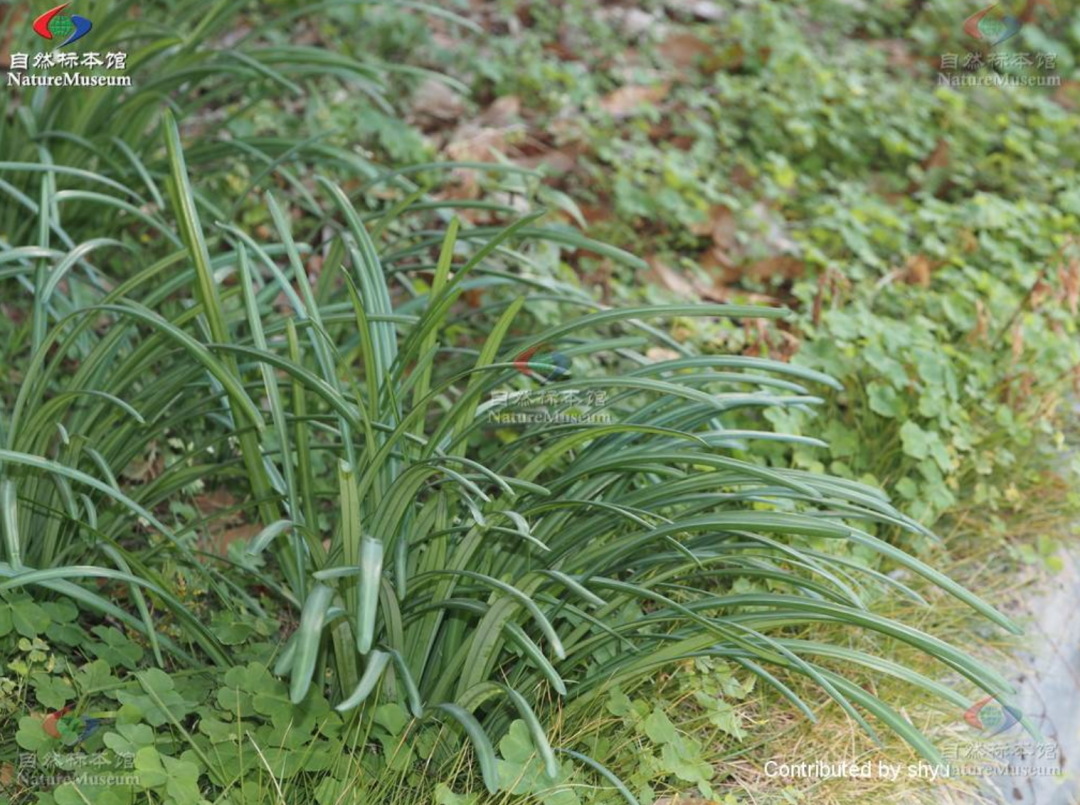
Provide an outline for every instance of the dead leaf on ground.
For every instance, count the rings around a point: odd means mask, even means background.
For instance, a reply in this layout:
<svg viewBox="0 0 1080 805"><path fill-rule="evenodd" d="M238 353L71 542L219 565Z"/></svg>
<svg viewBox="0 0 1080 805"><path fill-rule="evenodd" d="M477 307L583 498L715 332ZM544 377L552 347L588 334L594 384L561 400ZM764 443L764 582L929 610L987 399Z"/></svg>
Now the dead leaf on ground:
<svg viewBox="0 0 1080 805"><path fill-rule="evenodd" d="M729 253L737 246L737 223L734 213L727 207L723 205L715 205L709 211L706 218L702 221L690 225L690 230L693 234L703 237L710 237L715 247Z"/></svg>
<svg viewBox="0 0 1080 805"><path fill-rule="evenodd" d="M673 66L682 70L693 66L697 61L704 61L714 53L714 47L699 36L689 31L679 30L665 37L657 46L658 53Z"/></svg>
<svg viewBox="0 0 1080 805"><path fill-rule="evenodd" d="M805 265L803 261L791 255L777 255L750 264L742 269L743 275L758 281L772 280L777 277L781 277L786 280L791 280L802 276L805 271Z"/></svg>
<svg viewBox="0 0 1080 805"><path fill-rule="evenodd" d="M643 278L647 281L668 289L678 296L687 299L715 302L726 302L731 297L726 285L738 279L738 272L733 270L730 275L723 271L717 277L717 270L705 259L700 259L699 263L705 271L706 277L692 271L683 272L668 265L664 260L655 255L646 258L651 271ZM773 299L752 293L749 300L754 303L763 302L769 304L776 303Z"/></svg>
<svg viewBox="0 0 1080 805"><path fill-rule="evenodd" d="M236 499L226 487L218 487L204 494L195 496L193 500L195 506L204 517L208 517L222 510L229 509L236 505Z"/></svg>
<svg viewBox="0 0 1080 805"><path fill-rule="evenodd" d="M257 523L242 523L230 528L223 528L220 523L212 524L208 532L201 537L197 543L200 550L220 556L226 556L230 545L239 540L250 540L256 536L262 531L262 527Z"/></svg>
<svg viewBox="0 0 1080 805"><path fill-rule="evenodd" d="M513 159L515 165L532 169L546 168L548 173L557 175L570 172L577 167L582 155L587 151L587 145L579 140L566 140L553 136L548 132L535 132L528 135L515 149L516 155Z"/></svg>
<svg viewBox="0 0 1080 805"><path fill-rule="evenodd" d="M451 88L443 81L431 77L418 86L411 99L411 117L426 130L443 126L449 121L459 120L467 112L467 103L464 97Z"/></svg>
<svg viewBox="0 0 1080 805"><path fill-rule="evenodd" d="M948 166L950 161L950 148L946 139L943 138L939 140L930 156L924 161L923 168L927 170L938 168L944 168Z"/></svg>
<svg viewBox="0 0 1080 805"><path fill-rule="evenodd" d="M711 247L698 258L698 263L712 275L717 277L717 281L723 285L728 285L737 281L740 276L740 272L731 258L724 250Z"/></svg>
<svg viewBox="0 0 1080 805"><path fill-rule="evenodd" d="M902 276L906 283L914 285L919 285L923 287L929 287L931 283L931 274L933 267L932 261L924 255L919 254L917 255L912 255L907 258Z"/></svg>
<svg viewBox="0 0 1080 805"><path fill-rule="evenodd" d="M611 205L602 203L594 205L579 203L578 207L587 224L592 225L609 221L614 217Z"/></svg>
<svg viewBox="0 0 1080 805"><path fill-rule="evenodd" d="M476 118L476 122L482 127L504 128L519 121L521 114L521 98L515 95L507 95L498 98L493 102Z"/></svg>
<svg viewBox="0 0 1080 805"><path fill-rule="evenodd" d="M1014 361L1018 361L1022 358L1025 345L1022 322L1017 321L1012 328L1011 339L1011 351Z"/></svg>
<svg viewBox="0 0 1080 805"><path fill-rule="evenodd" d="M1042 278L1046 275L1042 274L1037 280L1029 293L1029 304L1031 309L1036 311L1042 308L1047 299L1051 298L1053 290L1051 285Z"/></svg>
<svg viewBox="0 0 1080 805"><path fill-rule="evenodd" d="M258 523L246 523L243 511L231 511L238 503L237 499L227 487L215 487L204 494L193 497L193 504L206 521L205 530L198 542L200 549L220 555L225 555L230 544L240 539L250 539L262 530Z"/></svg>
<svg viewBox="0 0 1080 805"><path fill-rule="evenodd" d="M546 169L549 174L563 174L571 172L578 164L578 158L570 152L557 149L553 149L527 156L514 158L514 164L524 168L533 169Z"/></svg>
<svg viewBox="0 0 1080 805"><path fill-rule="evenodd" d="M1080 258L1074 257L1066 263L1059 267L1059 280L1061 284L1063 301L1066 302L1072 315L1076 317L1080 303Z"/></svg>
<svg viewBox="0 0 1080 805"><path fill-rule="evenodd" d="M681 357L679 353L673 349L660 347L651 347L646 350L646 357L655 362L659 362L675 360Z"/></svg>
<svg viewBox="0 0 1080 805"><path fill-rule="evenodd" d="M600 104L602 109L617 117L627 116L643 106L648 105L654 105L666 98L671 84L665 83L648 86L640 85L629 85L618 88L601 99Z"/></svg>
<svg viewBox="0 0 1080 805"><path fill-rule="evenodd" d="M746 167L742 165L736 165L731 172L731 182L738 187L745 190L751 189L755 183L754 177Z"/></svg>
<svg viewBox="0 0 1080 805"><path fill-rule="evenodd" d="M727 13L721 5L711 0L669 0L664 4L671 10L690 15L699 20L709 22L715 22L724 19Z"/></svg>
<svg viewBox="0 0 1080 805"><path fill-rule="evenodd" d="M599 10L599 15L609 26L619 31L624 37L633 38L653 30L662 23L659 15L650 13L638 8L624 8L616 6Z"/></svg>
<svg viewBox="0 0 1080 805"><path fill-rule="evenodd" d="M444 201L451 201L474 200L480 197L481 193L476 170L456 168L450 174L451 181L447 182L439 192L431 194L434 199ZM481 217L481 211L462 209L457 214L464 219L472 223Z"/></svg>
<svg viewBox="0 0 1080 805"><path fill-rule="evenodd" d="M650 280L654 280L661 286L686 299L695 299L698 295L692 283L681 273L673 269L656 256L646 257L646 261L650 267Z"/></svg>
<svg viewBox="0 0 1080 805"><path fill-rule="evenodd" d="M968 341L972 344L977 344L985 341L989 331L989 317L984 303L980 300L976 300L976 324L968 334Z"/></svg>
<svg viewBox="0 0 1080 805"><path fill-rule="evenodd" d="M444 150L447 156L456 161L469 161L492 162L497 161L497 154L508 154L510 137L515 131L520 133L524 130L519 127L496 128L488 127L478 128L455 132L453 140L447 144Z"/></svg>

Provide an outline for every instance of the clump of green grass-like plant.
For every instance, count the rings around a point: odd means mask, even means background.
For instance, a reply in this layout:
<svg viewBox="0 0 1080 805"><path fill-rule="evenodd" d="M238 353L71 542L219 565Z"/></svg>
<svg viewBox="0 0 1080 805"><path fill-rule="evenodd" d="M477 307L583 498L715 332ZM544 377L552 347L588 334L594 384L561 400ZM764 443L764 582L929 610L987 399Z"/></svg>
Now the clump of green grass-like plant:
<svg viewBox="0 0 1080 805"><path fill-rule="evenodd" d="M654 324L679 317L780 319L781 309L694 304L607 310L521 268L527 258L510 247L537 216L497 229L464 229L454 220L439 234L397 226L407 203L367 224L338 185L319 179L334 233L321 245L295 243L290 210L266 196L278 243L266 246L223 225L212 255L201 217L211 208L192 192L175 122L165 115L170 194L183 247L60 315L48 307L65 267L45 262L20 274L35 291L26 364L17 396L6 411L0 456L1 594L18 589L66 596L145 635L161 664L231 661L228 652L194 612L171 592L165 571L179 563L227 602L256 606L249 588L259 582L299 617L274 667L298 703L316 686L344 711L369 720L378 701L402 700L416 720L458 724L472 743L487 788L498 788L493 741L515 717L524 721L549 774L555 775L558 751L592 765L573 748L550 746L547 727L557 710L583 710L616 686L698 656L717 656L739 665L814 716L782 678L792 673L810 678L871 734L867 712L929 759L941 761L933 745L895 709L834 669L839 662L889 674L962 706L968 700L919 672L843 646L820 646L790 635L791 628L818 622L877 632L919 649L994 696L1008 698L1012 689L1001 676L948 643L870 610L866 589L885 588L921 601L904 583L828 549L829 544L855 544L925 578L1007 630L1014 625L969 591L875 535L883 527L922 532L877 490L853 482L754 462L760 440L813 440L730 425L758 408L814 405L811 387L836 385L818 372L756 357L695 355ZM249 489L237 510L262 528L228 570L198 557L192 541L205 522L170 527L167 503L198 481ZM509 403L495 391L539 385L559 418L525 423L510 436L490 416ZM122 471L156 442L179 438L181 453L148 483L122 483ZM541 385L543 372L521 370L522 357L544 347L573 362L569 378ZM134 611L121 607L90 582L127 586ZM603 392L591 409L602 420L574 419L590 392ZM313 287L305 260L318 247L322 275ZM737 593L735 579L758 581L761 591ZM675 354L659 361L645 356L653 345ZM162 609L172 618L169 634L156 627Z"/></svg>

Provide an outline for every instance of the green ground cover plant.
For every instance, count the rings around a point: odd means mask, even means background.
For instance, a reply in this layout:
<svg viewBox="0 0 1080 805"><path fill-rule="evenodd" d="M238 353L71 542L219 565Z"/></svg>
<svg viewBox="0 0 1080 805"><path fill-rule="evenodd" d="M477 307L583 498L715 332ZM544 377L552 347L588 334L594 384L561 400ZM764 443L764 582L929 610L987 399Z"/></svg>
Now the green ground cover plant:
<svg viewBox="0 0 1080 805"><path fill-rule="evenodd" d="M852 745L941 761L935 743L977 694L1008 700L1011 688L981 647L1017 627L990 605L984 570L1015 574L1018 561L1053 566L1060 529L1015 538L1004 555L1005 516L1035 522L1024 496L1052 488L1046 455L1064 445L1062 406L1077 362L1076 116L1070 101L1076 10L1059 3L1059 25L1025 24L1022 45L1057 52L1062 92L933 87L931 60L959 43L957 2L845 10L831 2L745 4L722 14L645 2L646 27L620 6L444 6L335 3L193 4L109 2L95 9L96 34L131 51L135 91L99 87L86 96L34 90L0 104L0 693L0 805L88 803L644 803L689 792L728 805L750 790L784 802L810 794L761 782L749 769L765 743L841 736Z"/></svg>
<svg viewBox="0 0 1080 805"><path fill-rule="evenodd" d="M529 789L504 778L498 761L526 763L526 745L542 765L523 773L542 789L557 786L578 763L630 802L634 794L578 749L550 745L549 727L631 681L689 657L714 657L734 664L813 715L777 674L807 675L872 735L863 709L929 759L940 758L930 742L892 707L819 661L817 648L773 631L821 621L888 635L936 658L992 695L1008 697L1010 685L993 670L933 636L875 614L864 600L866 587L887 583L899 596L919 594L856 559L857 552L885 555L1010 630L1011 622L940 572L873 535L885 527L929 534L871 487L819 474L771 468L750 460L760 440L813 440L724 424L740 410L815 405L809 386L836 385L825 374L768 359L694 354L649 322L678 317L778 319L778 308L696 304L612 310L511 266L525 255L511 248L535 215L498 229L399 230L400 204L376 220L377 242L342 189L320 178L334 226L318 282L311 287L303 259L313 251L292 240L292 211L266 196L278 242L264 246L233 231L234 249L211 257L173 117L165 115L169 196L184 248L140 270L72 313L57 317L45 305L62 276L37 269L26 369L5 417L3 571L10 649L26 654L14 685L43 709L104 693L117 701L107 758L133 754L136 783L106 789L119 802L149 790L164 802L196 801L207 781L231 801L249 801L244 782L255 767L274 783L302 772L318 775L344 745L382 726L407 754L463 730L487 791ZM184 501L194 489L225 480L246 492L230 512L259 527L244 547L212 560L194 544L203 520L184 522ZM489 415L509 403L491 393L508 384L528 392L537 384L562 416L510 433ZM98 659L57 676L32 670L55 665L41 636L80 646L94 621ZM152 481L131 484L123 473L158 441L174 447ZM40 715L22 717L16 743L39 758L55 749ZM281 640L266 657L238 666L228 648L253 635ZM890 665L888 671L957 705L967 699L916 672ZM148 743L165 724L183 739L178 756ZM882 667L872 655L837 645L831 655L847 664ZM204 663L227 670L211 711L194 707L215 689ZM59 802L102 792L75 783L56 789ZM346 782L358 791L381 783L358 770ZM135 672L134 681L116 683L109 658ZM658 361L644 356L653 343L680 353ZM268 615L269 602L291 614L292 629ZM479 308L460 301L477 288L486 291ZM605 372L577 374L572 366L601 364ZM126 605L115 603L111 589L126 589ZM578 395L603 390L591 407Z"/></svg>
<svg viewBox="0 0 1080 805"><path fill-rule="evenodd" d="M962 29L970 4L944 1L859 6L830 2L683 5L660 2L597 9L590 3L568 2L550 10L533 3L516 11L476 18L488 31L476 59L456 50L455 74L472 85L480 116L497 134L463 127L439 139L448 153L470 147L487 158L544 167L550 183L573 196L588 220L591 233L648 258L652 270L629 275L581 255L579 276L612 301L777 298L797 312L787 332L729 334L691 326L686 336L705 346L772 356L827 372L845 384L822 426L801 412L772 412L775 426L790 433L827 433L828 455L797 446L777 449L777 460L895 489L899 507L929 525L962 501L974 500L994 511L1039 477L1025 462L1035 444L1062 440L1064 401L1076 379L1079 255L1076 242L1077 97L1076 93L1077 5L1066 1L1031 9L1017 37L986 53ZM1054 76L1050 87L941 86L942 61L975 51L987 64L995 53L1004 65L978 74ZM1016 55L1029 54L1030 67L1009 66Z"/></svg>

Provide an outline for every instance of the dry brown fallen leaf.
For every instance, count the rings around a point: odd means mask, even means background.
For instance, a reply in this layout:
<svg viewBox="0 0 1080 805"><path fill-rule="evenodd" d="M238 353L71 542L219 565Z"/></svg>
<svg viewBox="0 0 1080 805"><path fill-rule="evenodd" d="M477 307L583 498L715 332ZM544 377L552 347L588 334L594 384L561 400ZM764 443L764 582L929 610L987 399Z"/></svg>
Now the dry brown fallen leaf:
<svg viewBox="0 0 1080 805"><path fill-rule="evenodd" d="M659 362L675 360L681 357L680 353L670 348L656 347L650 347L646 352L646 357L655 362Z"/></svg>
<svg viewBox="0 0 1080 805"><path fill-rule="evenodd" d="M989 331L989 317L985 306L982 300L976 300L976 324L968 334L968 341L972 344L984 343Z"/></svg>
<svg viewBox="0 0 1080 805"><path fill-rule="evenodd" d="M514 127L502 128L482 127L454 133L452 141L445 146L444 153L454 161L470 161L495 162L499 154L505 155L509 150L509 140L515 132ZM517 129L517 134L521 133L522 129Z"/></svg>
<svg viewBox="0 0 1080 805"><path fill-rule="evenodd" d="M602 109L617 117L627 116L641 107L647 105L654 105L666 98L671 84L665 83L648 86L640 85L629 85L618 88L601 99L600 104Z"/></svg>
<svg viewBox="0 0 1080 805"><path fill-rule="evenodd" d="M1025 344L1022 322L1018 320L1013 326L1011 336L1011 353L1014 361L1019 361L1023 355Z"/></svg>
<svg viewBox="0 0 1080 805"><path fill-rule="evenodd" d="M692 16L701 21L714 22L721 20L726 16L727 12L722 5L712 0L666 0L664 5L674 11L678 11Z"/></svg>
<svg viewBox="0 0 1080 805"><path fill-rule="evenodd" d="M646 261L650 267L650 279L679 296L688 299L696 299L698 294L691 281L682 274L673 269L656 256L646 257Z"/></svg>
<svg viewBox="0 0 1080 805"><path fill-rule="evenodd" d="M631 39L652 31L662 24L660 14L650 13L638 8L623 8L615 6L599 9L599 16L608 26L616 30L626 38Z"/></svg>
<svg viewBox="0 0 1080 805"><path fill-rule="evenodd" d="M1067 304L1072 315L1076 317L1080 303L1080 258L1074 257L1060 266L1058 272L1062 298Z"/></svg>
<svg viewBox="0 0 1080 805"><path fill-rule="evenodd" d="M936 145L932 153L923 163L923 168L927 170L948 167L950 160L950 149L948 141L944 138L941 138Z"/></svg>
<svg viewBox="0 0 1080 805"><path fill-rule="evenodd" d="M915 284L925 287L929 287L931 282L932 261L924 255L919 254L909 256L906 261L903 277L904 281L910 284Z"/></svg>
<svg viewBox="0 0 1080 805"><path fill-rule="evenodd" d="M256 523L244 524L223 531L220 535L215 537L213 544L213 550L221 555L226 555L230 544L238 540L249 540L256 536L262 529L260 525Z"/></svg>
<svg viewBox="0 0 1080 805"><path fill-rule="evenodd" d="M194 505L204 517L212 515L219 511L230 508L236 505L236 499L226 487L218 487L200 495L195 496L193 500Z"/></svg>
<svg viewBox="0 0 1080 805"><path fill-rule="evenodd" d="M411 117L426 130L444 126L446 122L460 119L467 112L467 101L444 82L432 77L424 81L415 91L411 99Z"/></svg>
<svg viewBox="0 0 1080 805"><path fill-rule="evenodd" d="M794 279L802 276L805 271L805 265L803 261L791 255L776 255L750 264L742 268L741 274L758 281L770 280L778 276L788 280Z"/></svg>
<svg viewBox="0 0 1080 805"><path fill-rule="evenodd" d="M716 277L716 282L721 286L726 286L738 281L741 275L739 268L726 252L713 246L697 258L699 263L711 276Z"/></svg>
<svg viewBox="0 0 1080 805"><path fill-rule="evenodd" d="M203 550L220 555L226 555L230 544L240 539L250 539L261 531L261 526L257 523L246 523L242 514L237 511L223 517L220 513L236 506L237 500L227 487L217 487L193 498L193 503L203 517L207 519L206 528L198 542L199 547Z"/></svg>
<svg viewBox="0 0 1080 805"><path fill-rule="evenodd" d="M656 48L659 54L674 67L681 70L691 67L699 60L703 61L713 54L715 48L699 36L686 30L680 30L672 33L663 39Z"/></svg>
<svg viewBox="0 0 1080 805"><path fill-rule="evenodd" d="M737 245L737 222L734 214L726 205L713 205L704 220L693 224L689 228L692 233L702 237L707 236L712 239L714 246L726 253L730 253Z"/></svg>
<svg viewBox="0 0 1080 805"><path fill-rule="evenodd" d="M515 95L506 95L498 98L489 105L476 119L477 124L481 126L499 128L507 127L520 120L521 114L521 98Z"/></svg>

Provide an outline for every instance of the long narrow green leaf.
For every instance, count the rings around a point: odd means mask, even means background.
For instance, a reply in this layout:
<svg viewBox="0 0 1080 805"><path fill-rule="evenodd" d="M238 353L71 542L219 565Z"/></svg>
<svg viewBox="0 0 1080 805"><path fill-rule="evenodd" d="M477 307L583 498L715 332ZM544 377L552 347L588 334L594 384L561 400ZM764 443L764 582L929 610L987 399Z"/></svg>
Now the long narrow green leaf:
<svg viewBox="0 0 1080 805"><path fill-rule="evenodd" d="M346 712L354 709L364 702L373 691L391 659L390 654L377 650L372 650L368 656L364 672L355 690L335 708L340 712Z"/></svg>
<svg viewBox="0 0 1080 805"><path fill-rule="evenodd" d="M380 540L366 536L361 543L359 566L360 572L358 587L358 603L356 612L357 624L357 649L362 654L368 653L373 645L383 560L383 545Z"/></svg>
<svg viewBox="0 0 1080 805"><path fill-rule="evenodd" d="M7 561L16 571L22 567L22 553L18 526L17 493L15 482L9 479L0 480L0 527L2 527Z"/></svg>
<svg viewBox="0 0 1080 805"><path fill-rule="evenodd" d="M456 704L448 703L436 704L436 709L448 714L461 724L473 745L481 770L483 780L488 791L494 795L498 790L498 779L496 757L492 744L482 727L472 714Z"/></svg>
<svg viewBox="0 0 1080 805"><path fill-rule="evenodd" d="M327 611L333 596L333 589L325 585L319 584L312 590L304 604L298 629L297 647L291 674L290 699L296 705L303 700L311 686L313 673L315 669Z"/></svg>

